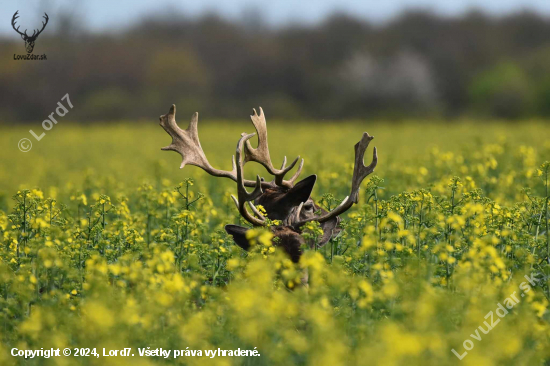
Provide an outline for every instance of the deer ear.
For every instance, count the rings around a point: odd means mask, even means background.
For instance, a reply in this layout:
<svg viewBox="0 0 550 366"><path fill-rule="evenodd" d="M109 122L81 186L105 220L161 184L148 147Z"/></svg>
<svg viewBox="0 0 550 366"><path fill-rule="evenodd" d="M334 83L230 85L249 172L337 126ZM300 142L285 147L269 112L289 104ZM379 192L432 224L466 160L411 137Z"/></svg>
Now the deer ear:
<svg viewBox="0 0 550 366"><path fill-rule="evenodd" d="M309 198L316 182L317 177L316 175L312 175L305 178L299 182L294 185L286 194L283 199L287 203L291 204L292 206L296 206L303 202L306 202Z"/></svg>
<svg viewBox="0 0 550 366"><path fill-rule="evenodd" d="M227 225L226 224L225 229L228 234L232 235L235 242L238 246L245 250L247 250L250 248L250 244L246 238L246 233L249 229L245 227L234 225Z"/></svg>

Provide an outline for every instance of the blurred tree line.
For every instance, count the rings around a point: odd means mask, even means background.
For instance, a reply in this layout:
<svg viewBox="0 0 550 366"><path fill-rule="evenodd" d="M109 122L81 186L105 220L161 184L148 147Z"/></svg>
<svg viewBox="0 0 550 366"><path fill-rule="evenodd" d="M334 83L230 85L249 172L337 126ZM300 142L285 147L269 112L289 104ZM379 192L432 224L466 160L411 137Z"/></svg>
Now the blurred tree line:
<svg viewBox="0 0 550 366"><path fill-rule="evenodd" d="M529 117L550 117L550 20L533 13L521 13L501 18L494 18L475 12L456 18L443 18L426 12L408 12L388 23L377 25L339 13L314 26L292 24L277 28L266 27L253 13L241 22L231 22L215 15L192 18L171 14L144 19L127 29L106 33L91 33L79 28L78 21L67 17L57 20L57 27L40 35L34 53L47 53L48 61L13 61L13 54L25 54L22 40L16 39L0 39L0 115L1 122L40 121L52 112L61 97L68 92L75 107L70 113L70 120L93 121L155 119L174 102L183 113L201 112L204 118L242 118L255 106L262 105L270 117L301 119L385 118L389 119L476 116L513 119Z"/></svg>

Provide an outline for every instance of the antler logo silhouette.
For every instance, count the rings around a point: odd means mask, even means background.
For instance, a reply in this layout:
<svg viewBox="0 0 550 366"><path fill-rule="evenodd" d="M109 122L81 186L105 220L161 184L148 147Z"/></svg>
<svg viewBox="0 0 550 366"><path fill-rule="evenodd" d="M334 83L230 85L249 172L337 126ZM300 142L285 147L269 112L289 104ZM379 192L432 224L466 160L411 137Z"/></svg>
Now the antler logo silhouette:
<svg viewBox="0 0 550 366"><path fill-rule="evenodd" d="M34 48L35 42L37 38L45 28L48 22L49 18L46 12L44 17L46 22L42 22L43 26L41 30L34 30L33 35L29 36L26 29L23 33L19 31L19 25L16 29L16 19L19 18L18 12L17 10L12 19L12 26L15 31L21 35L21 37L25 42L25 47L28 54L32 53Z"/></svg>

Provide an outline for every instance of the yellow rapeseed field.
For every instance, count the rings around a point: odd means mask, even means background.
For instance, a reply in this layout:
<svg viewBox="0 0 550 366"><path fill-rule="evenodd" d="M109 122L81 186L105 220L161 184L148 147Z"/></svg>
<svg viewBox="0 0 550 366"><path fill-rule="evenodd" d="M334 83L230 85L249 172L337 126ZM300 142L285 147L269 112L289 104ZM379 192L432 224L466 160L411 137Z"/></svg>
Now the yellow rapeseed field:
<svg viewBox="0 0 550 366"><path fill-rule="evenodd" d="M380 365L543 365L550 362L549 266L548 197L550 166L550 125L534 121L512 124L493 122L390 123L378 121L287 123L268 120L270 149L275 164L298 155L306 159L303 175L319 175L313 197L333 207L348 194L353 166L353 146L366 130L372 135L380 158L375 173L363 183L359 203L343 216L343 233L319 250L308 250L297 265L271 245L271 234L260 230L252 231L253 250L246 253L222 229L228 223L244 224L230 198L237 190L234 182L211 177L191 165L179 171L180 156L159 150L171 140L156 122L82 125L58 124L38 142L27 131L41 126L1 127L0 197L0 365L313 365L317 366ZM240 132L255 132L245 118L239 122L199 121L200 141L213 167L229 169ZM14 349L83 349L85 356L24 358L11 355ZM256 350L259 356L205 356L205 350ZM138 355L141 348L172 350L170 357ZM105 357L103 351L131 348L133 357ZM18 140L27 137L34 143L31 152L18 151ZM309 271L309 289L299 285L303 270ZM266 173L249 163L245 174ZM309 235L318 235L316 225L308 225ZM188 124L180 111L179 125ZM190 355L201 349L203 356Z"/></svg>

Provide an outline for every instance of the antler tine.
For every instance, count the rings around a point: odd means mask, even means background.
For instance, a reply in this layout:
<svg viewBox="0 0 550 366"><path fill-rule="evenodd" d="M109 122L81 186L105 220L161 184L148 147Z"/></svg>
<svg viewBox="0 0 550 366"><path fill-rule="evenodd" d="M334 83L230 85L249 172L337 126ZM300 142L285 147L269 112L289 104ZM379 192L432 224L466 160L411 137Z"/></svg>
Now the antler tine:
<svg viewBox="0 0 550 366"><path fill-rule="evenodd" d="M291 185L292 185L293 187L294 183L301 173L303 168L304 163L304 159L301 159L300 163L295 173L291 178L291 179L287 181Z"/></svg>
<svg viewBox="0 0 550 366"><path fill-rule="evenodd" d="M45 23L43 20L43 25L42 29L38 31L39 30L35 30L35 32L37 31L39 32L35 35L38 36L43 31L48 23L49 19L48 15L47 14L46 12L44 17L43 15L43 18L45 18ZM34 32L33 35L34 37Z"/></svg>
<svg viewBox="0 0 550 366"><path fill-rule="evenodd" d="M12 26L15 31L21 35L26 35L26 31L25 34L20 32L19 30L20 26L19 25L16 29L16 20L19 18L18 11L16 11L12 18Z"/></svg>
<svg viewBox="0 0 550 366"><path fill-rule="evenodd" d="M354 171L352 181L352 186L350 194L350 199L354 204L358 203L360 185L366 176L370 175L374 170L378 161L377 150L374 146L373 153L373 158L371 163L368 167L364 165L364 155L368 146L374 137L370 136L367 132L364 132L362 137L360 141L354 146L355 152L355 158Z"/></svg>
<svg viewBox="0 0 550 366"><path fill-rule="evenodd" d="M170 109L169 113L165 115L161 115L159 124L172 138L171 144L160 149L165 150L177 151L182 157L182 161L180 168L184 168L187 164L199 167L212 176L229 178L236 182L237 180L237 169L234 156L232 160L232 171L219 170L212 167L208 161L201 146L198 134L198 112L194 113L187 129L183 130L178 126L175 119L176 111L176 107L174 103ZM255 186L256 181L243 180L245 186Z"/></svg>
<svg viewBox="0 0 550 366"><path fill-rule="evenodd" d="M374 137L371 136L365 131L360 141L354 146L355 154L355 162L350 195L346 197L335 209L319 217L316 217L300 221L293 225L297 228L310 221L317 221L321 223L325 222L336 216L338 216L346 211L358 202L360 186L365 177L366 177L373 172L378 162L377 150L374 146L373 153L373 161L367 166L364 165L364 154L370 142Z"/></svg>
<svg viewBox="0 0 550 366"><path fill-rule="evenodd" d="M253 149L249 141L247 139L245 146L245 162L252 161L258 162L266 168L270 174L275 175L274 182L279 186L292 187L293 183L301 171L300 168L291 181L285 181L283 176L293 168L300 158L299 156L286 168L286 157L284 157L281 169L274 168L270 157L268 145L266 119L262 108L260 106L260 114L258 114L254 108L251 117L252 122L257 132L258 138L258 147ZM303 159L300 165L301 167L303 164Z"/></svg>
<svg viewBox="0 0 550 366"><path fill-rule="evenodd" d="M255 187L252 193L248 193L245 187L243 179L243 166L242 151L244 143L254 136L256 135L254 134L245 135L240 138L236 150L237 176L237 181L238 199L233 195L231 196L237 207L241 215L248 221L255 226L265 226L265 219L251 202L263 194L261 186L261 180L259 176L257 176ZM244 206L247 201L253 211L258 216L256 217L252 216Z"/></svg>
<svg viewBox="0 0 550 366"><path fill-rule="evenodd" d="M303 208L304 202L303 202L298 206L293 208L289 216L283 220L283 225L291 226L294 223L299 222L302 208Z"/></svg>

